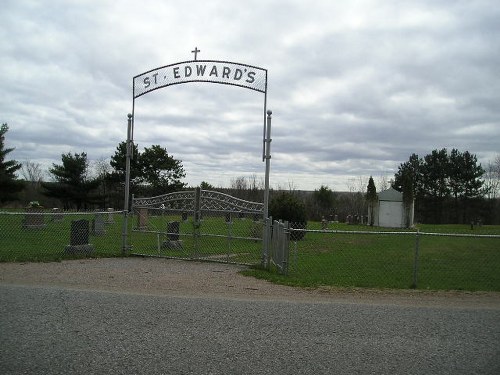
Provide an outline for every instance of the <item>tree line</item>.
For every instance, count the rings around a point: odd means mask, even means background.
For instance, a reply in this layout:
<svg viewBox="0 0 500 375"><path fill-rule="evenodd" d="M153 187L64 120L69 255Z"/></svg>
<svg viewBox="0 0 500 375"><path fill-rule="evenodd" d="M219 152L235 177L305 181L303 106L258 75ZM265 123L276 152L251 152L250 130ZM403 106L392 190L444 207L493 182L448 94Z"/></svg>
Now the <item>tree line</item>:
<svg viewBox="0 0 500 375"><path fill-rule="evenodd" d="M489 166L489 173L478 163L477 156L467 151L462 152L456 149L448 150L444 148L439 150L435 150L421 158L416 154L412 154L407 161L399 165L393 184L394 188L402 192L404 200L415 200L415 217L418 222L433 223L466 223L479 220L490 222L498 220L498 212L496 196L500 177L500 157L497 157L496 177L494 176L496 167Z"/></svg>
<svg viewBox="0 0 500 375"><path fill-rule="evenodd" d="M108 164L103 160L97 162L93 174L86 152L74 153L69 152L61 155L61 164L53 163L48 171L51 177L51 181L43 181L41 168L39 164L29 161L23 164L13 160L6 161L6 157L14 148L5 148L5 135L8 130L8 124L3 124L0 129L0 204L22 199L36 205L40 199L47 202L52 206L61 206L65 209L85 210L94 208L123 207L126 152L126 142L119 143ZM146 147L140 152L137 144L133 144L131 166L131 189L134 193L146 196L158 195L182 189L186 186L182 181L185 176L185 172L181 162L168 154L167 149L157 145ZM15 173L21 170L25 180L18 179Z"/></svg>
<svg viewBox="0 0 500 375"><path fill-rule="evenodd" d="M89 176L89 164L86 152L71 154L73 153L62 154L62 164L53 164L49 171L53 178L54 182L46 182L41 184L47 197L58 198L62 203L64 208L88 209L94 207L123 207L126 155L126 142L121 142L112 156L108 166L103 160L96 167L97 175ZM130 182L131 190L136 194L144 196L151 196L163 194L182 189L186 185L181 181L185 176L185 172L181 162L168 154L167 149L158 145L147 147L140 153L137 144L133 144L130 174Z"/></svg>
<svg viewBox="0 0 500 375"><path fill-rule="evenodd" d="M413 153L406 162L400 164L392 181L382 185L401 191L405 202L415 202L415 221L425 223L466 223L479 219L486 223L500 223L500 154L484 168L478 163L476 155L454 149L450 151L444 148L421 157ZM22 163L5 158L14 149L5 147L5 135L9 129L6 123L0 127L0 205L18 199L26 203L30 201L42 201L49 207L62 207L66 209L123 208L126 152L126 142L119 143L109 161L99 160L91 166L85 152L61 154L61 163L53 163L49 170L51 181L45 181L39 164L29 161ZM271 201L278 198L290 204L289 196L300 205L301 218L311 220L332 219L336 217L343 222L348 215L365 216L368 212L368 206L375 204L377 192L372 177L368 180L361 178L349 181L349 192L337 192L324 185L311 192L300 191L292 187L271 189ZM169 155L167 149L155 144L140 151L137 144L133 144L131 166L131 192L138 196L155 196L187 188L182 179L186 176L182 162ZM203 189L221 191L247 200L262 201L264 184L255 176L238 177L231 180L229 188L217 188L205 181L200 184ZM16 175L21 170L24 180L18 179Z"/></svg>

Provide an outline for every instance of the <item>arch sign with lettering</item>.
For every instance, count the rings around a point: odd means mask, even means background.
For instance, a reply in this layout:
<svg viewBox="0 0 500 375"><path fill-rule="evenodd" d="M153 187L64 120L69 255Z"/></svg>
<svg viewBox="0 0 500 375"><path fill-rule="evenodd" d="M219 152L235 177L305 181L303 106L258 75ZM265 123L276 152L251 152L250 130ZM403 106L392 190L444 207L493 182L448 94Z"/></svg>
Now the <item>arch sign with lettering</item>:
<svg viewBox="0 0 500 375"><path fill-rule="evenodd" d="M135 102L136 99L152 91L174 85L193 82L203 82L237 86L259 92L264 94L263 117L263 148L262 159L266 162L264 204L264 218L267 218L268 212L270 156L270 137L271 111L266 112L267 100L267 70L259 67L233 62L213 60L197 60L197 54L201 51L195 48L194 52L194 60L181 62L156 68L133 77L133 99L132 114L129 115L127 141L126 176L125 187L125 213L129 210L130 162L133 137ZM126 241L126 234L123 239ZM126 245L124 241L124 250Z"/></svg>
<svg viewBox="0 0 500 375"><path fill-rule="evenodd" d="M261 92L266 94L267 86L267 70L260 68L239 63L209 60L195 60L173 64L158 68L141 74L134 77L133 92L134 99L154 90L168 86L173 85L191 82L207 82L239 86Z"/></svg>

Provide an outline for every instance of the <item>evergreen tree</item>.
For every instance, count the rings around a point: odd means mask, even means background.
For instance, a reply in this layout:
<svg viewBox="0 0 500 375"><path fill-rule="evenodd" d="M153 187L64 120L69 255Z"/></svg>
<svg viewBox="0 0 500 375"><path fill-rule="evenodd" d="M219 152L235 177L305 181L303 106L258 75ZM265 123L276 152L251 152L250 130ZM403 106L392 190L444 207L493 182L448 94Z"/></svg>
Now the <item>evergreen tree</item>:
<svg viewBox="0 0 500 375"><path fill-rule="evenodd" d="M84 151L81 154L73 153L62 154L62 165L54 165L49 170L56 182L41 184L46 190L45 195L51 197L58 198L63 202L64 208L72 208L72 204L78 209L86 208L95 201L97 197L93 192L99 185L100 181L96 179L90 179L88 176L88 169L87 155Z"/></svg>
<svg viewBox="0 0 500 375"><path fill-rule="evenodd" d="M434 150L422 159L413 153L409 161L401 164L395 176L395 188L403 192L403 197L406 207L410 207L410 202L416 199L415 208L416 214L420 215L420 220L427 222L440 222L444 219L449 220L451 215L453 222L468 221L467 215L473 216L471 207L476 203L483 193L484 182L482 178L485 172L478 162L476 156L467 151L463 153L455 149L449 152L444 148L440 150ZM453 205L455 214L451 214L451 207Z"/></svg>
<svg viewBox="0 0 500 375"><path fill-rule="evenodd" d="M477 156L466 151L462 153L455 149L452 149L450 156L450 173L449 180L450 190L453 196L455 209L456 221L459 222L460 206L462 206L462 221L465 221L468 207L468 201L480 197L482 193L482 187L485 182L481 179L485 172L481 165L477 163Z"/></svg>
<svg viewBox="0 0 500 375"><path fill-rule="evenodd" d="M141 173L142 182L151 185L153 195L163 194L182 189L186 185L180 181L186 176L180 160L177 160L168 155L166 148L161 147L158 145L153 145L152 147L144 149L139 158L139 165Z"/></svg>
<svg viewBox="0 0 500 375"><path fill-rule="evenodd" d="M331 189L326 186L322 185L319 189L314 191L312 196L313 200L314 212L314 217L320 219L327 215L331 214L335 201L335 197L334 193Z"/></svg>
<svg viewBox="0 0 500 375"><path fill-rule="evenodd" d="M369 210L369 214L370 226L373 226L374 222L374 216L375 206L378 200L377 192L373 178L370 176L367 187L366 199L368 203Z"/></svg>
<svg viewBox="0 0 500 375"><path fill-rule="evenodd" d="M167 193L184 188L185 184L180 181L186 176L181 161L176 159L169 155L166 149L158 145L153 145L149 148L146 147L142 153L138 151L138 147L135 143L133 147L130 172L131 189L135 190L136 192L140 191L142 195L158 195ZM114 168L113 176L116 183L125 181L126 157L126 142L121 142L111 158L110 165Z"/></svg>
<svg viewBox="0 0 500 375"><path fill-rule="evenodd" d="M126 165L126 142L124 141L119 144L116 149L115 154L111 157L110 164L113 169L112 176L115 181L125 181ZM137 144L132 144L132 155L130 171L130 176L132 184L134 183L138 183L141 173L139 163L140 155Z"/></svg>
<svg viewBox="0 0 500 375"><path fill-rule="evenodd" d="M409 158L407 162L400 164L399 168L395 175L394 188L399 191L403 191L404 181L406 181L406 183L410 182L412 191L414 197L419 196L423 194L423 179L422 175L423 165L423 161L417 154L413 153Z"/></svg>
<svg viewBox="0 0 500 375"><path fill-rule="evenodd" d="M271 200L269 208L269 215L275 220L279 220L288 221L291 228L298 229L306 229L307 223L305 206L296 196L291 193L286 192L282 192ZM305 232L294 231L291 235L291 240L300 240L305 236Z"/></svg>
<svg viewBox="0 0 500 375"><path fill-rule="evenodd" d="M412 209L414 202L414 194L413 181L410 174L403 175L402 183L403 205L404 213L405 227L410 227L412 223Z"/></svg>
<svg viewBox="0 0 500 375"><path fill-rule="evenodd" d="M16 200L17 199L17 193L23 189L24 183L16 178L15 172L21 168L21 164L14 160L6 161L6 156L15 149L13 148L5 148L5 135L9 129L7 124L5 123L0 126L0 203Z"/></svg>
<svg viewBox="0 0 500 375"><path fill-rule="evenodd" d="M200 188L203 190L215 190L215 187L209 183L205 181L202 181L200 184Z"/></svg>

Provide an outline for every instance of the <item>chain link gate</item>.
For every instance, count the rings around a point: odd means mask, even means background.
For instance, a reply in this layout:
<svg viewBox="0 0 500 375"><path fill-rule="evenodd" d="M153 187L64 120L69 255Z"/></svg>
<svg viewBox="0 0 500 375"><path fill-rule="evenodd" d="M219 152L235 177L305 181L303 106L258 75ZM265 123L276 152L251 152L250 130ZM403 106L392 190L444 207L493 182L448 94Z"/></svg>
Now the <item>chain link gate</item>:
<svg viewBox="0 0 500 375"><path fill-rule="evenodd" d="M176 192L149 198L132 198L132 213L130 242L132 246L131 254L145 256L154 256L181 259L192 259L241 264L259 264L262 259L263 244L262 240L264 228L263 220L263 203L247 201L223 193L196 188L195 190Z"/></svg>
<svg viewBox="0 0 500 375"><path fill-rule="evenodd" d="M272 237L270 249L270 262L276 269L278 273L286 275L288 274L289 256L290 232L289 224L287 221L283 222L274 220L272 223Z"/></svg>

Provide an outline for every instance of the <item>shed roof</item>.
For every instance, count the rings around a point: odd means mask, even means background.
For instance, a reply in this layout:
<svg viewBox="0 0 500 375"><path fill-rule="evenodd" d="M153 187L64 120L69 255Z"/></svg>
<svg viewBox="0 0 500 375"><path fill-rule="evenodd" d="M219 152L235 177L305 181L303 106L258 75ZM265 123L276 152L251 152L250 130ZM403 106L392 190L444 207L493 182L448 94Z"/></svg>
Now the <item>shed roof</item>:
<svg viewBox="0 0 500 375"><path fill-rule="evenodd" d="M403 194L400 192L392 188L382 191L377 194L380 201L387 201L402 202L403 200Z"/></svg>

